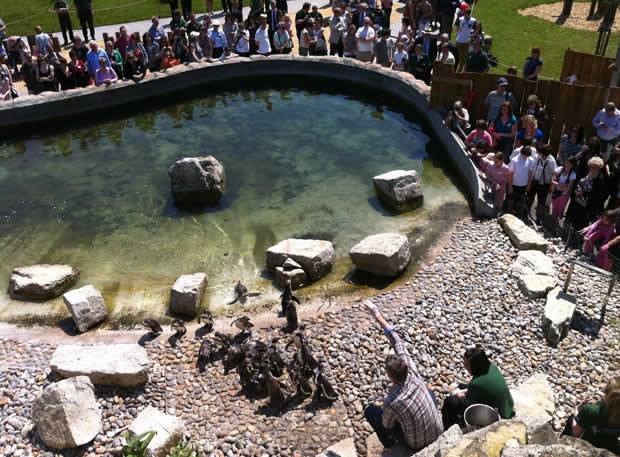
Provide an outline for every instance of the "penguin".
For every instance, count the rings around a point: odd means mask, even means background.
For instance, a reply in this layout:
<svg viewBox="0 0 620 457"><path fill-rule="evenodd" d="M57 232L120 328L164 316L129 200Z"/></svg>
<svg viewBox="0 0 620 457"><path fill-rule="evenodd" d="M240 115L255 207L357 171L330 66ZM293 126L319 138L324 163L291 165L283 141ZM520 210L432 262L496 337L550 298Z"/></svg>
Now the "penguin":
<svg viewBox="0 0 620 457"><path fill-rule="evenodd" d="M175 319L171 324L171 328L176 332L176 337L179 338L183 337L186 334L187 330L185 326L183 321L179 319Z"/></svg>
<svg viewBox="0 0 620 457"><path fill-rule="evenodd" d="M146 318L148 319L144 319L143 324L148 330L149 328L149 333L158 334L162 333L163 331L162 327L161 326L156 320Z"/></svg>
<svg viewBox="0 0 620 457"><path fill-rule="evenodd" d="M243 332L251 333L251 329L255 326L254 325L250 320L251 319L247 316L243 316L236 319L231 322L231 326L235 326Z"/></svg>
<svg viewBox="0 0 620 457"><path fill-rule="evenodd" d="M235 297L233 301L228 304L233 304L240 300L244 302L246 298L251 297L259 296L261 292L249 292L246 286L239 281L235 287L234 290Z"/></svg>
<svg viewBox="0 0 620 457"><path fill-rule="evenodd" d="M249 385L252 380L254 372L254 369L250 359L246 357L241 360L241 361L237 367L237 373L239 374L241 385L245 386Z"/></svg>
<svg viewBox="0 0 620 457"><path fill-rule="evenodd" d="M214 354L214 347L211 341L207 339L203 339L200 346L199 350L198 359L199 361L210 362Z"/></svg>
<svg viewBox="0 0 620 457"><path fill-rule="evenodd" d="M226 357L223 361L223 365L226 373L231 370L237 367L245 357L245 355L240 345L236 344L232 344L229 348L228 346Z"/></svg>
<svg viewBox="0 0 620 457"><path fill-rule="evenodd" d="M200 315L198 318L198 324L203 323L205 328L209 331L213 330L214 322L212 313L208 310L204 310Z"/></svg>
<svg viewBox="0 0 620 457"><path fill-rule="evenodd" d="M230 335L219 332L216 331L214 335L215 340L220 344L222 350L226 351L233 343L233 337Z"/></svg>
<svg viewBox="0 0 620 457"><path fill-rule="evenodd" d="M299 299L293 295L290 278L289 280L287 277L283 292L280 296L281 299L282 315L286 315L286 308L289 303L296 301L299 305L300 303Z"/></svg>
<svg viewBox="0 0 620 457"><path fill-rule="evenodd" d="M328 402L332 402L337 401L338 395L329 382L325 377L319 366L314 371L314 382L316 386L315 392L313 398L313 402L319 402L323 396Z"/></svg>
<svg viewBox="0 0 620 457"><path fill-rule="evenodd" d="M268 365L263 365L262 370L262 375L265 381L266 387L269 397L269 402L272 407L276 412L279 416L286 403L286 398L281 388L278 380L272 375Z"/></svg>
<svg viewBox="0 0 620 457"><path fill-rule="evenodd" d="M319 364L312 354L309 347L304 340L302 332L298 331L294 336L292 340L287 344L286 349L293 343L298 349L298 350L295 356L295 359L300 366L303 373L309 373L316 369L319 365Z"/></svg>
<svg viewBox="0 0 620 457"><path fill-rule="evenodd" d="M292 385L295 386L297 395L303 398L310 396L312 393L312 388L309 382L303 376L299 367L294 364L290 364L287 368Z"/></svg>
<svg viewBox="0 0 620 457"><path fill-rule="evenodd" d="M291 332L295 331L298 327L298 319L297 310L295 305L293 301L289 301L285 309L285 314L287 322L287 331Z"/></svg>

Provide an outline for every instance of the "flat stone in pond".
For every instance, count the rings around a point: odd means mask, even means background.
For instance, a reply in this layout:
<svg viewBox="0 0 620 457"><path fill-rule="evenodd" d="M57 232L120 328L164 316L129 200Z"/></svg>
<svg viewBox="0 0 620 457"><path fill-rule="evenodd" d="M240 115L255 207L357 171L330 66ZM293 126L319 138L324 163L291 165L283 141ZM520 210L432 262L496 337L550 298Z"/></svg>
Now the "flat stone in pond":
<svg viewBox="0 0 620 457"><path fill-rule="evenodd" d="M9 283L9 293L12 298L17 299L25 299L44 300L54 298L61 295L78 281L80 273L78 269L68 265L58 265L38 264L36 265L24 266L15 268L12 273Z"/></svg>
<svg viewBox="0 0 620 457"><path fill-rule="evenodd" d="M92 327L107 319L108 315L103 296L93 285L88 285L81 288L69 291L63 295L63 300L68 309L79 332L83 333Z"/></svg>
<svg viewBox="0 0 620 457"><path fill-rule="evenodd" d="M522 221L518 218L510 214L505 214L499 218L499 222L504 231L508 236L515 247L519 250L537 250L542 252L546 252L548 247L548 242L539 234L533 229L529 227Z"/></svg>
<svg viewBox="0 0 620 457"><path fill-rule="evenodd" d="M411 258L408 240L406 236L394 233L383 233L369 236L358 243L350 249L349 255L353 263L361 270L380 276L393 277L398 275L404 271L409 263Z"/></svg>
<svg viewBox="0 0 620 457"><path fill-rule="evenodd" d="M331 242L322 240L300 239L286 239L271 247L266 252L266 261L267 267L270 271L274 271L277 266L283 266L287 259L290 258L299 264L312 281L316 281L328 274L332 267L334 259L334 249Z"/></svg>
<svg viewBox="0 0 620 457"><path fill-rule="evenodd" d="M93 384L104 385L114 385L130 387L145 383L148 379L148 370L150 362L145 349L137 344L104 344L102 345L60 345L55 351L50 362L50 368L61 377L67 378L77 376L87 376Z"/></svg>

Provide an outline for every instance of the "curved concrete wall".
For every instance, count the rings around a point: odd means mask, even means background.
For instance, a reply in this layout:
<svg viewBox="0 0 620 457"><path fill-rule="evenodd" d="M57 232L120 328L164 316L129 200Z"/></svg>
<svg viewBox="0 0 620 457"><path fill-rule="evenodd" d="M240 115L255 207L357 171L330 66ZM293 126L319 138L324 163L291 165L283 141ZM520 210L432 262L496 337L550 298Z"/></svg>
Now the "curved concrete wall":
<svg viewBox="0 0 620 457"><path fill-rule="evenodd" d="M0 127L5 134L15 132L17 128L77 116L96 111L139 102L155 97L169 95L181 90L248 77L258 78L296 76L303 77L319 77L362 85L398 98L408 104L424 118L452 162L453 166L465 184L476 215L482 217L493 216L493 209L483 198L483 185L478 170L465 153L463 145L444 124L439 114L432 110L428 102L430 88L407 72L396 72L376 64L367 64L354 59L334 57L304 57L292 55L275 55L270 57L258 56L231 59L224 62L194 63L173 67L164 72L150 74L141 82L137 84L131 81L121 81L109 87L89 87L60 92L47 92L34 96L22 97L7 103L0 103Z"/></svg>

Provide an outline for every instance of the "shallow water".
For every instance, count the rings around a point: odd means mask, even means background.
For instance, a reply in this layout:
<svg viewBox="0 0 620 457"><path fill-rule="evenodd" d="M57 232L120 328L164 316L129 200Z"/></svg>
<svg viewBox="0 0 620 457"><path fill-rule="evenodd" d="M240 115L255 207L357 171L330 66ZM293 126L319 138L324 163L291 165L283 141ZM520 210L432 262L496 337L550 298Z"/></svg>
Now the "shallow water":
<svg viewBox="0 0 620 457"><path fill-rule="evenodd" d="M203 271L209 275L209 289L203 304L216 308L231 300L237 278L262 292L260 303L276 299L279 293L264 272L265 249L282 239L309 235L333 241L338 259L333 273L310 289L313 293L337 293L355 288L341 280L352 268L346 251L366 235L387 231L406 233L429 224L429 215L448 202L467 203L440 165L445 163L442 150L436 150L413 115L380 100L298 89L282 90L226 91L122 118L41 135L0 144L0 317L11 320L22 314L64 312L61 298L42 304L11 301L6 292L12 267L36 263L70 263L83 271L79 285L93 284L103 292L114 318L145 313L158 317L165 313L171 284L181 274ZM213 154L226 167L227 185L224 201L216 208L195 213L181 211L173 206L167 168L182 157ZM423 208L395 217L384 211L373 196L372 176L395 169L415 169L421 174L425 197Z"/></svg>

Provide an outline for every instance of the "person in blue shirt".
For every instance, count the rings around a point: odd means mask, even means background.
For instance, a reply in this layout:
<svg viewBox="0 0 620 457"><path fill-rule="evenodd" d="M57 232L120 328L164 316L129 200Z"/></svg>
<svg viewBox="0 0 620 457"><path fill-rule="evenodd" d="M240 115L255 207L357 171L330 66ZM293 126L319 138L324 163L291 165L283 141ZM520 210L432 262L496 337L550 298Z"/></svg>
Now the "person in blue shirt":
<svg viewBox="0 0 620 457"><path fill-rule="evenodd" d="M543 62L540 58L540 47L534 47L531 52L531 56L526 58L525 64L523 70L523 77L531 81L537 81L539 72L542 70Z"/></svg>
<svg viewBox="0 0 620 457"><path fill-rule="evenodd" d="M152 36L154 42L159 46L160 41L162 36L166 35L164 28L160 25L158 16L152 16L152 25L147 32Z"/></svg>
<svg viewBox="0 0 620 457"><path fill-rule="evenodd" d="M223 53L227 45L227 41L224 32L219 31L220 21L216 19L212 21L213 28L210 34L210 39L213 51L212 54L212 58L215 59L219 58Z"/></svg>
<svg viewBox="0 0 620 457"><path fill-rule="evenodd" d="M98 48L96 41L92 40L89 43L90 50L87 55L87 59L86 61L87 67L92 79L94 80L96 72L100 67L100 63L99 59L102 58L106 60L108 67L111 67L110 61L107 54L104 50Z"/></svg>

